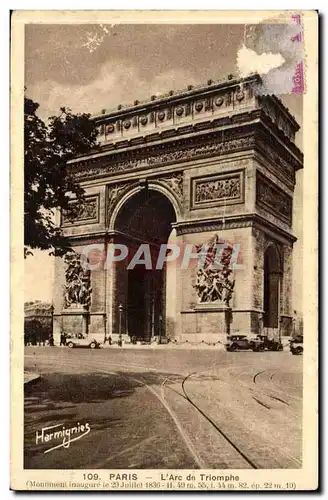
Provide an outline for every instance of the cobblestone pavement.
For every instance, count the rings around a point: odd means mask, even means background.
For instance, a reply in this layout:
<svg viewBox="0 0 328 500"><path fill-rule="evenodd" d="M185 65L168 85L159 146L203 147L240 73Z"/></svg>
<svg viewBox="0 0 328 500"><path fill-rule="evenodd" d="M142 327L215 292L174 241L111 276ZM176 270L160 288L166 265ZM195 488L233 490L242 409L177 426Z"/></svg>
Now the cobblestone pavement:
<svg viewBox="0 0 328 500"><path fill-rule="evenodd" d="M190 468L217 469L232 468L300 468L302 464L301 448L302 434L302 356L292 356L288 350L281 352L240 352L228 353L221 349L103 349L97 350L50 347L26 347L25 352L25 369L42 375L39 381L25 388L25 468L102 468L109 469L122 468L169 469ZM63 446L63 438L45 438L48 433L87 424L91 431Z"/></svg>

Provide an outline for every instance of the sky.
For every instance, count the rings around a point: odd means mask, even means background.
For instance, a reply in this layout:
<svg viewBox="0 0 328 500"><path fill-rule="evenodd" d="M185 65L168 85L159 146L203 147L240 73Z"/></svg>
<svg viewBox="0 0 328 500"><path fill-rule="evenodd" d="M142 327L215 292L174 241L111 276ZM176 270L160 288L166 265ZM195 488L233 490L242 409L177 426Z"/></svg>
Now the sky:
<svg viewBox="0 0 328 500"><path fill-rule="evenodd" d="M26 25L25 50L25 83L28 95L40 103L40 112L43 118L57 112L61 106L66 105L77 111L100 113L102 109L111 109L121 103L128 104L137 99L146 99L155 94L185 88L189 85L205 83L209 79L220 79L232 72L237 74L237 53L245 41L245 32L244 25L114 25L31 25ZM299 122L301 118L301 97L294 95L281 96Z"/></svg>
<svg viewBox="0 0 328 500"><path fill-rule="evenodd" d="M185 88L189 85L206 83L208 79L221 79L231 73L238 75L237 56L245 41L251 49L256 49L255 42L244 37L252 26L237 25L186 25L123 25L54 25L28 24L25 33L25 83L27 95L40 104L39 114L45 120L50 116L58 113L61 106L69 106L73 112L88 112L99 115L103 109L110 110L120 104L132 104L136 99L144 100L152 95ZM28 257L25 262L25 300L52 300L53 272L53 260L46 252L35 251L33 257ZM279 95L298 122L302 124L302 95ZM302 227L298 210L294 218L296 235L300 237ZM300 196L302 187L302 174L298 174L299 182L296 193L296 203ZM296 263L300 261L300 242L296 246ZM302 137L300 132L297 142L301 148ZM278 37L271 37L276 45ZM35 288L36 278L39 284Z"/></svg>

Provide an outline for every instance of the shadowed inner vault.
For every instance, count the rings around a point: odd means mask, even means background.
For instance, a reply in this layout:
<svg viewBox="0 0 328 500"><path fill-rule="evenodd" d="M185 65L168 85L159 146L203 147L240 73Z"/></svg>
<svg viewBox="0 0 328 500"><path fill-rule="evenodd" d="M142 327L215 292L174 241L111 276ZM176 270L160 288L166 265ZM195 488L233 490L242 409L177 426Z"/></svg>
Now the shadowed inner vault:
<svg viewBox="0 0 328 500"><path fill-rule="evenodd" d="M174 208L169 200L162 194L153 190L144 189L128 199L117 216L115 226L120 242L128 246L129 252L127 259L120 264L118 272L122 278L117 282L116 292L117 298L121 297L126 305L124 316L124 329L130 336L139 339L148 340L153 336L161 336L165 334L165 314L167 277L165 265L160 269L155 269L161 244L167 244L172 228L172 224L176 219ZM151 270L149 267L146 255L141 249L142 244L146 244L146 252L150 251L151 263ZM132 265L132 260L136 255L139 250L139 263Z"/></svg>

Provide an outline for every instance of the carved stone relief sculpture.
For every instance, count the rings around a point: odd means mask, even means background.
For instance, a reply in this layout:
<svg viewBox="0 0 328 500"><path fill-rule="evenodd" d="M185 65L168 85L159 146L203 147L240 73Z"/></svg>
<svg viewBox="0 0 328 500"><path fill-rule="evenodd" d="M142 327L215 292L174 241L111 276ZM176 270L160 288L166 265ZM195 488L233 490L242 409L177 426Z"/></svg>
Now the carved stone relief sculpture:
<svg viewBox="0 0 328 500"><path fill-rule="evenodd" d="M241 194L241 186L240 177L238 174L237 176L220 179L202 181L196 182L195 202L197 203L205 201L209 201L230 198L240 198Z"/></svg>
<svg viewBox="0 0 328 500"><path fill-rule="evenodd" d="M257 204L282 217L288 220L289 223L291 223L292 217L292 198L277 187L275 186L268 180L258 174L257 177L256 200Z"/></svg>
<svg viewBox="0 0 328 500"><path fill-rule="evenodd" d="M65 287L65 294L64 296L66 308L73 307L82 307L87 308L90 306L92 289L90 285L90 270L84 269L81 263L81 256L75 253L65 257L65 262L67 266L65 273L66 282Z"/></svg>
<svg viewBox="0 0 328 500"><path fill-rule="evenodd" d="M183 196L183 175L182 173L178 173L169 177L166 177L159 179L163 182L175 193L180 200L182 200Z"/></svg>
<svg viewBox="0 0 328 500"><path fill-rule="evenodd" d="M118 199L123 189L124 190L126 186L126 185L119 184L115 184L113 185L109 185L108 187L107 202L107 218L108 222L109 222L114 206Z"/></svg>
<svg viewBox="0 0 328 500"><path fill-rule="evenodd" d="M222 302L229 308L235 284L235 280L230 278L232 272L231 265L232 247L228 244L223 250L217 234L204 245L197 245L197 252L204 252L203 259L203 264L198 270L196 276L196 283L193 285L196 290L200 303L205 303Z"/></svg>
<svg viewBox="0 0 328 500"><path fill-rule="evenodd" d="M62 223L64 224L75 223L81 221L94 221L98 220L98 196L93 196L95 197L85 199L82 205L80 205L74 201L70 202L70 210L62 212Z"/></svg>

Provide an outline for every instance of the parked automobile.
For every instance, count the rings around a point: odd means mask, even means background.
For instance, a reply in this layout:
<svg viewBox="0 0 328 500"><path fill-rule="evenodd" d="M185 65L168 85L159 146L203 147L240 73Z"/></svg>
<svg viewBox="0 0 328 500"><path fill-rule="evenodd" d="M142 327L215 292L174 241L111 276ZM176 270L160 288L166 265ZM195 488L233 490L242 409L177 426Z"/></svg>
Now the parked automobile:
<svg viewBox="0 0 328 500"><path fill-rule="evenodd" d="M86 337L81 334L79 334L76 336L66 335L66 344L69 348L80 347L88 347L92 349L99 348L101 344L96 340L92 337L88 336Z"/></svg>
<svg viewBox="0 0 328 500"><path fill-rule="evenodd" d="M290 350L293 355L298 355L303 354L303 335L298 335L291 339L290 342Z"/></svg>
<svg viewBox="0 0 328 500"><path fill-rule="evenodd" d="M278 340L273 339L269 339L267 335L257 335L253 341L252 339L253 351L257 352L260 351L264 351L265 349L273 351L282 351L283 347L282 343Z"/></svg>
<svg viewBox="0 0 328 500"><path fill-rule="evenodd" d="M229 352L240 350L248 350L253 348L253 337L250 336L245 334L235 334L227 336L226 350Z"/></svg>

